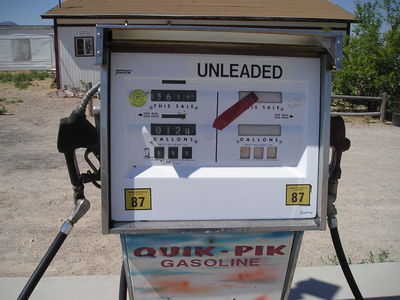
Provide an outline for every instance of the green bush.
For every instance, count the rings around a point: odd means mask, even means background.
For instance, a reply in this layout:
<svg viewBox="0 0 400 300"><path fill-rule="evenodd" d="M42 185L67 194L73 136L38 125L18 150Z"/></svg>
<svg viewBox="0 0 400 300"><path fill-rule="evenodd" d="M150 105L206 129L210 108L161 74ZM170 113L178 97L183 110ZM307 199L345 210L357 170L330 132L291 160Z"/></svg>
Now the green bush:
<svg viewBox="0 0 400 300"><path fill-rule="evenodd" d="M32 77L30 73L20 72L19 73L15 73L14 76L13 81L14 83L30 81L32 80Z"/></svg>
<svg viewBox="0 0 400 300"><path fill-rule="evenodd" d="M4 105L1 105L0 103L0 115L4 114L8 111L7 110Z"/></svg>
<svg viewBox="0 0 400 300"><path fill-rule="evenodd" d="M32 84L31 83L30 81L16 81L15 83L14 81L14 86L19 89L25 89Z"/></svg>
<svg viewBox="0 0 400 300"><path fill-rule="evenodd" d="M46 71L32 71L31 74L31 78L34 80L43 80L47 78L52 78L52 74Z"/></svg>
<svg viewBox="0 0 400 300"><path fill-rule="evenodd" d="M51 72L43 71L32 71L30 72L19 72L15 73L9 72L0 72L0 82L3 82L14 83L15 87L19 88L20 89L24 89L31 85L31 81L34 80L43 80L46 78L53 78L54 76Z"/></svg>
<svg viewBox="0 0 400 300"><path fill-rule="evenodd" d="M0 72L0 82L12 82L13 80L13 74L9 72Z"/></svg>

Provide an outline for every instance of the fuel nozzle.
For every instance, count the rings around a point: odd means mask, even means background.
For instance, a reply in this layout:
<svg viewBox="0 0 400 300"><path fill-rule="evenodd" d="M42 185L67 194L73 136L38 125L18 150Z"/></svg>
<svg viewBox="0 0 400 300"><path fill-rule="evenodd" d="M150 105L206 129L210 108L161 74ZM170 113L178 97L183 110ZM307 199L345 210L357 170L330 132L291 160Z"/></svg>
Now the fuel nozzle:
<svg viewBox="0 0 400 300"><path fill-rule="evenodd" d="M346 279L353 294L356 300L363 300L363 297L357 285L350 269L340 240L336 215L337 213L334 203L337 198L337 193L338 181L341 177L341 169L340 165L343 152L348 150L350 147L350 140L346 136L345 124L343 118L340 116L332 116L331 119L330 145L332 148L331 162L329 168L328 202L327 216L328 224L336 254Z"/></svg>
<svg viewBox="0 0 400 300"><path fill-rule="evenodd" d="M80 172L75 153L75 150L82 148L89 150L91 152L99 159L100 152L99 145L99 139L97 130L86 118L85 112L88 102L99 89L100 84L97 84L87 92L75 110L73 110L69 117L61 119L58 133L57 146L59 152L65 155L66 162L70 179L74 192L74 199L75 203L79 199L84 199L84 182Z"/></svg>
<svg viewBox="0 0 400 300"><path fill-rule="evenodd" d="M342 154L345 151L349 150L350 146L350 140L346 136L346 132L344 120L341 116L332 116L331 119L330 145L333 149L332 154L332 158L330 168L330 176L329 181L336 181L341 178L341 168L340 166Z"/></svg>
<svg viewBox="0 0 400 300"><path fill-rule="evenodd" d="M337 212L334 203L336 201L337 195L338 180L341 178L341 160L343 152L348 150L350 147L350 140L346 136L345 124L343 118L340 116L332 116L331 119L330 144L332 151L331 160L329 168L329 175L328 198L328 219L329 227L336 227L336 217Z"/></svg>

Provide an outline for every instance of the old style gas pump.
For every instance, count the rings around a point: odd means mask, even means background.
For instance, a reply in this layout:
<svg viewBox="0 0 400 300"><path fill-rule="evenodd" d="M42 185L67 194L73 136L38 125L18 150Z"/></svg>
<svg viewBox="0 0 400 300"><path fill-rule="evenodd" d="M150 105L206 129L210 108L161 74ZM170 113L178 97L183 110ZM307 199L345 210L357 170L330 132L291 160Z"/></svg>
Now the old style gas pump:
<svg viewBox="0 0 400 300"><path fill-rule="evenodd" d="M340 65L342 33L332 32L235 27L160 25L134 25L130 26L97 26L97 62L102 67L101 96L101 165L103 220L103 232L120 234L124 256L124 267L130 299L283 299L287 298L304 230L324 229L326 225L329 169L330 91L330 70Z"/></svg>
<svg viewBox="0 0 400 300"><path fill-rule="evenodd" d="M74 224L90 207L84 195L84 183L91 182L100 187L97 182L101 176L103 234L120 234L123 254L120 299L126 299L126 292L134 300L198 299L223 300L246 300L287 299L304 230L324 230L328 222L338 255L356 299L362 299L344 257L337 232L334 203L340 171L341 154L351 146L346 138L343 119L330 117L331 70L341 67L343 31L328 31L290 26L263 26L258 19L241 17L237 20L194 17L189 26L174 14L169 16L175 23L161 21L168 16L151 15L147 21L136 25L97 25L96 62L101 68L101 108L96 120L97 129L86 120L85 111L88 100L98 89L98 84L91 90L69 117L61 120L58 147L65 156L74 192L75 208L61 229L59 234L18 299L27 299ZM81 175L75 157L76 148L86 148L85 158L93 170ZM91 153L101 161L100 173L87 156ZM331 164L328 156L332 146Z"/></svg>

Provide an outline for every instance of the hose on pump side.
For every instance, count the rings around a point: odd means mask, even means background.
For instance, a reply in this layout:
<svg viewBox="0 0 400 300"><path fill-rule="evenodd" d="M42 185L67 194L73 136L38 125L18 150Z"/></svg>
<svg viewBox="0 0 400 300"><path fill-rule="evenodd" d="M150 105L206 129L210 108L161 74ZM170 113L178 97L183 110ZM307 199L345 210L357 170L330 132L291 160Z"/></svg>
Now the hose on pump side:
<svg viewBox="0 0 400 300"><path fill-rule="evenodd" d="M342 245L337 227L337 221L336 217L337 211L334 204L337 198L337 194L338 182L341 177L341 170L340 165L343 152L348 150L350 147L350 140L346 138L345 125L343 118L340 116L332 116L331 119L330 145L332 148L332 154L329 169L328 199L327 216L328 224L336 254L344 275L351 290L356 300L362 300L364 299L359 289L353 276L347 261Z"/></svg>
<svg viewBox="0 0 400 300"><path fill-rule="evenodd" d="M31 295L33 291L42 277L49 265L67 237L66 233L60 231L55 239L51 245L35 270L24 287L17 299L18 300L28 300Z"/></svg>
<svg viewBox="0 0 400 300"><path fill-rule="evenodd" d="M24 287L17 299L20 300L28 300L41 279L45 272L74 226L86 213L90 207L90 202L84 197L84 183L81 176L75 154L75 149L82 148L90 149L99 158L99 142L96 128L86 119L85 111L89 101L99 89L100 82L86 93L79 104L69 117L61 119L59 129L57 143L57 147L60 153L64 153L67 167L70 179L74 192L73 198L75 206L68 216L67 219L60 228L59 232L35 270Z"/></svg>
<svg viewBox="0 0 400 300"><path fill-rule="evenodd" d="M344 275L349 286L355 298L355 300L362 300L364 299L360 291L351 271L344 252L340 238L339 232L337 227L337 222L335 219L336 225L336 226L329 226L330 228L330 232L332 240L338 260Z"/></svg>

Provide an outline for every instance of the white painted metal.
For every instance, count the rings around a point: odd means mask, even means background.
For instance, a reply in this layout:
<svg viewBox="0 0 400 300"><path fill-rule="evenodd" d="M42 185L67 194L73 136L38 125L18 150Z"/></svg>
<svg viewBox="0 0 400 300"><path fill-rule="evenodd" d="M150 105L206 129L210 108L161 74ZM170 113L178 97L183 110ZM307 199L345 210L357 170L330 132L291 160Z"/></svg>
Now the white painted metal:
<svg viewBox="0 0 400 300"><path fill-rule="evenodd" d="M314 219L317 213L320 89L320 60L311 58L260 57L215 55L114 53L111 57L110 113L111 221L176 220L233 220ZM276 79L244 78L207 78L198 76L197 66L205 63L232 65L279 65L282 69L282 76ZM239 100L239 94L244 91L282 92L283 103L260 103L254 105L224 129L218 132L211 126L216 117ZM159 89L182 90L197 90L197 102L163 103L150 101L150 91ZM152 210L125 210L124 190L131 188L151 188ZM239 137L237 129L239 124L280 124L283 134L279 137ZM160 136L151 134L151 123L196 124L196 136ZM286 206L286 184L311 184L310 206ZM277 147L277 159L240 159L240 147L262 147L267 151L268 147ZM164 147L166 156L171 146L192 148L193 159L156 159L154 147ZM135 90L142 90L148 94L146 103L141 107L135 107L129 101L129 94ZM186 114L186 119L172 119L161 118L162 114ZM186 80L186 84L162 84L162 80ZM122 69L129 72L117 72Z"/></svg>
<svg viewBox="0 0 400 300"><path fill-rule="evenodd" d="M17 70L54 70L55 68L54 60L53 33L53 28L48 26L8 26L6 27L0 27L0 70L14 71ZM28 60L20 61L15 61L13 58L13 48L12 46L13 42L18 40L29 40L28 45L29 43L30 56Z"/></svg>
<svg viewBox="0 0 400 300"><path fill-rule="evenodd" d="M75 38L80 37L93 37L95 41L96 28L94 26L78 27L58 27L59 51L59 59L61 87L72 88L78 88L82 87L82 82L86 83L91 82L95 84L100 81L100 72L99 67L95 65L95 56L77 57L75 53Z"/></svg>

